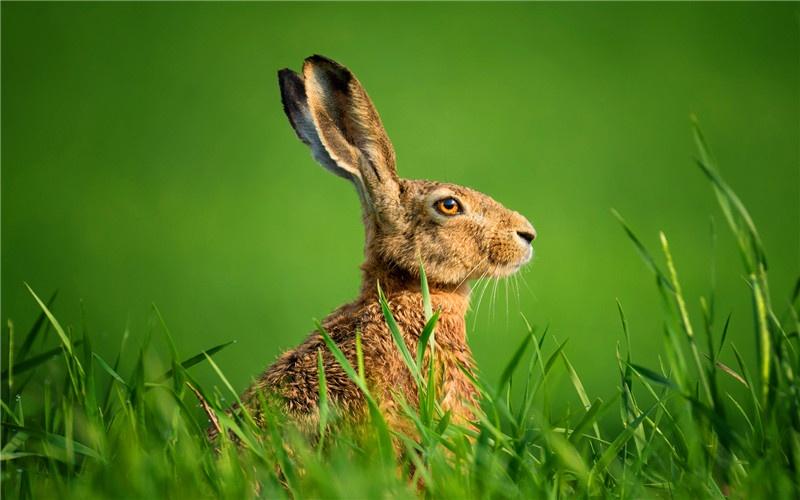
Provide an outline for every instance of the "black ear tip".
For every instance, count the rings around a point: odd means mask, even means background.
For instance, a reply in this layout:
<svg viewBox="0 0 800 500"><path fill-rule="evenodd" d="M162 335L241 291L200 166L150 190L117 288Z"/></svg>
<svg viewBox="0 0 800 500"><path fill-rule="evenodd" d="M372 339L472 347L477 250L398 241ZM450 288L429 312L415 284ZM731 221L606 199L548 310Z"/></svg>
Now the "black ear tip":
<svg viewBox="0 0 800 500"><path fill-rule="evenodd" d="M282 85L287 82L295 82L302 81L302 77L294 71L288 68L284 68L278 71L278 78Z"/></svg>
<svg viewBox="0 0 800 500"><path fill-rule="evenodd" d="M316 54L305 59L304 63L311 66L320 68L329 73L338 74L340 78L350 74L349 70L341 64L327 57Z"/></svg>
<svg viewBox="0 0 800 500"><path fill-rule="evenodd" d="M315 54L306 58L305 61L314 64L324 64L336 66L341 66L336 62L328 57L317 54Z"/></svg>
<svg viewBox="0 0 800 500"><path fill-rule="evenodd" d="M315 73L321 74L330 86L335 89L346 92L350 81L354 78L351 72L344 66L331 59L321 55L313 55L305 59L304 64L304 72L306 68L313 68Z"/></svg>
<svg viewBox="0 0 800 500"><path fill-rule="evenodd" d="M305 94L303 78L295 72L287 68L285 68L278 71L278 79L282 94L284 99L288 96L296 97Z"/></svg>

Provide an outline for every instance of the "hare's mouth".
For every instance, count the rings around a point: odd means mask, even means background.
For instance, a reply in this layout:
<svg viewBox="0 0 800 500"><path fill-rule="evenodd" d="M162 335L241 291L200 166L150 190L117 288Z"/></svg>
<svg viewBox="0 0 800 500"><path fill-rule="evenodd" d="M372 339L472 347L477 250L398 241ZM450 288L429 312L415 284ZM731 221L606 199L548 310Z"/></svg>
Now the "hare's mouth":
<svg viewBox="0 0 800 500"><path fill-rule="evenodd" d="M514 274L531 261L533 253L531 249L524 258L517 262L502 264L495 264L494 268L491 270L490 274L495 277L506 277Z"/></svg>

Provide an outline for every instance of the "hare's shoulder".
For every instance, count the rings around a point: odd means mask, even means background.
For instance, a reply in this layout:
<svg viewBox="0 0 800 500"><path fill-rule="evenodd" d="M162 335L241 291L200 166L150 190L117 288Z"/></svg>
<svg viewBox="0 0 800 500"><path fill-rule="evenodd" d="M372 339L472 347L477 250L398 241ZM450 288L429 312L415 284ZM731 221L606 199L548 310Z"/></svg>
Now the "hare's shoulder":
<svg viewBox="0 0 800 500"><path fill-rule="evenodd" d="M360 391L347 375L344 369L332 354L319 331L314 329L299 345L282 353L258 378L246 391L243 399L253 401L262 393L273 395L283 402L285 409L291 413L306 413L315 410L319 398L320 376L318 366L321 361L331 402L341 407L361 406ZM379 362L380 354L387 346L380 345L380 335L373 323L376 308L368 304L354 303L343 306L335 311L322 322L322 326L334 341L353 367L357 366L356 332L361 332L361 346L368 372Z"/></svg>

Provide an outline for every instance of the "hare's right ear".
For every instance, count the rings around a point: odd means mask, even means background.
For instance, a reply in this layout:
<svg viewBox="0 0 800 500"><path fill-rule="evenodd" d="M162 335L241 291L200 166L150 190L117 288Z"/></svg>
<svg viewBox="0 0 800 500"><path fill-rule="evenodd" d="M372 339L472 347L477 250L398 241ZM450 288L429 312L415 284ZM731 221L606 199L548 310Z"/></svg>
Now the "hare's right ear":
<svg viewBox="0 0 800 500"><path fill-rule="evenodd" d="M357 168L345 162L339 163L332 158L325 148L321 141L309 109L303 78L290 69L283 69L278 72L279 83L284 110L291 124L299 138L311 148L313 158L328 170L337 175L353 181L360 194L363 189L363 182Z"/></svg>
<svg viewBox="0 0 800 500"><path fill-rule="evenodd" d="M359 193L366 215L386 230L397 229L404 224L403 212L400 200L400 181L396 172L394 150L374 106L363 87L347 68L325 57L316 55L305 59L302 76L286 69L279 73L284 108L299 137L312 148L314 157L325 167L338 175L352 179Z"/></svg>

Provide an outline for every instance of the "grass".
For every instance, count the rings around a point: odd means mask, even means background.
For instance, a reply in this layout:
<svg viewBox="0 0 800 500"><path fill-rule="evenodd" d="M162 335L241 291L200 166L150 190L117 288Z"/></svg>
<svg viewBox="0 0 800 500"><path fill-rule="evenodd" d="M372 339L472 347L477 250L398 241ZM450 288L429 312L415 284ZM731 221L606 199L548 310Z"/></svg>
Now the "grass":
<svg viewBox="0 0 800 500"><path fill-rule="evenodd" d="M155 350L147 334L128 373L121 373L121 360L130 355L126 334L113 360L93 351L90 334L83 328L64 328L50 311L55 295L44 301L31 289L31 294L43 311L26 333L20 334L9 320L5 330L2 382L2 494L8 498L304 497L558 498L578 496L788 498L800 495L800 385L798 381L798 284L785 311L776 311L769 294L766 255L748 211L720 176L699 129L695 126L699 167L709 181L738 246L753 305L753 335L758 347L757 366L747 366L735 345L726 341L731 316L718 323L713 296L699 298L703 317L691 318L682 289L667 237L661 233L659 254L652 254L618 213L621 226L651 272L663 304L664 349L660 366L648 367L635 363L623 307L618 303L624 347L617 350L619 392L606 400L588 395L563 343L555 344L547 332L528 328L496 385L474 379L482 398L482 417L475 428L456 427L439 406L430 358L435 355L436 314L424 300L428 320L418 352L409 352L381 292L384 313L396 344L417 385L419 404L402 404L418 436L391 434L365 381L362 359L352 367L319 324L326 344L368 401L368 423L356 429L347 428L326 398L324 371L320 369L320 420L317 439L308 440L265 400L263 412L267 430L261 430L247 410L228 415L221 410L240 397L212 357L231 342L184 359L179 355L158 310L154 313L170 351L165 356ZM545 395L557 371L565 372L583 406L581 412L553 416ZM191 377L192 365L208 362L220 379L219 387L202 387ZM215 448L206 437L210 411L222 432ZM599 419L618 411L619 431L608 431ZM720 362L722 352L732 352L738 363L733 367ZM739 391L725 392L722 377L734 381ZM393 443L406 448L398 467ZM512 385L520 389L522 397L512 398Z"/></svg>

